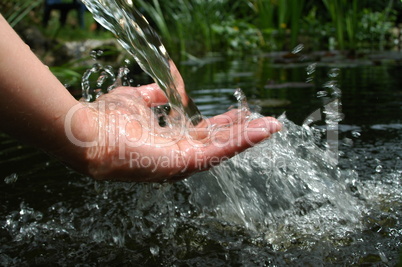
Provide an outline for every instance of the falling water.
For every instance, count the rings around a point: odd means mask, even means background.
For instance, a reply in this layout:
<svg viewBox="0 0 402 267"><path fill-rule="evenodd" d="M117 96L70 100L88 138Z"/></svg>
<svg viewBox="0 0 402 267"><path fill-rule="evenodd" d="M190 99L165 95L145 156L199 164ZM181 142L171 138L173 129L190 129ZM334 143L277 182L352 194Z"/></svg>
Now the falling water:
<svg viewBox="0 0 402 267"><path fill-rule="evenodd" d="M179 108L195 125L200 121L201 117L197 107L187 95L185 91L185 85L174 63L170 58L165 48L161 42L158 36L151 27L143 15L138 12L132 1L121 0L113 1L89 0L82 0L97 21L104 27L114 33L121 45L131 54L142 69L153 78L160 88L164 90L168 97L171 105Z"/></svg>

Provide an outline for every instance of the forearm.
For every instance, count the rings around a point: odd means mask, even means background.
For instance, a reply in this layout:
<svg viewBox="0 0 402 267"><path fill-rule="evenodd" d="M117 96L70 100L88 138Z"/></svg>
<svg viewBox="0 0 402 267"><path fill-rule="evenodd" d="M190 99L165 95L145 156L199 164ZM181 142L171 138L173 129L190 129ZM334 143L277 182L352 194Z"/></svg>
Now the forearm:
<svg viewBox="0 0 402 267"><path fill-rule="evenodd" d="M49 70L31 51L29 47L25 44L8 24L2 16L0 16L0 110L1 114L0 121L0 129L3 131L27 142L49 151L56 150L65 145L67 140L64 130L64 118L70 108L79 103L65 88Z"/></svg>

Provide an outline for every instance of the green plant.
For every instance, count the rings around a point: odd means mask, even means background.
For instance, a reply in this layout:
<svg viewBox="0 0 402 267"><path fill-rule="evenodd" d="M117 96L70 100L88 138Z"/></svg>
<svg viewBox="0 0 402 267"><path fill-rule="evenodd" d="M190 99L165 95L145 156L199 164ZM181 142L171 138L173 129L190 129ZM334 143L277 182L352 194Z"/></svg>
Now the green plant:
<svg viewBox="0 0 402 267"><path fill-rule="evenodd" d="M55 39L59 41L76 41L80 40L93 39L100 40L109 39L113 38L113 34L108 31L104 30L95 30L91 31L88 29L83 29L72 23L67 23L62 27L59 21L57 16L53 16L50 20L49 24L46 28L41 25L36 25L44 34L52 39ZM86 25L91 25L94 21L93 16L88 12L84 16ZM69 17L74 21L76 14L75 12L71 12L71 16L69 13Z"/></svg>
<svg viewBox="0 0 402 267"><path fill-rule="evenodd" d="M364 2L364 0L322 0L326 7L331 17L332 22L335 29L335 34L339 49L344 50L348 46L353 52L356 48L356 36L358 28L358 22L361 15L360 8Z"/></svg>
<svg viewBox="0 0 402 267"><path fill-rule="evenodd" d="M42 0L11 0L9 1L0 3L0 10L2 10L2 14L11 26L14 27L29 14L29 12L36 8L38 6L42 3Z"/></svg>
<svg viewBox="0 0 402 267"><path fill-rule="evenodd" d="M232 20L236 7L242 3L237 0L234 4L227 0L189 0L167 1L152 0L151 2L142 0L136 0L137 5L144 10L145 15L151 19L151 23L162 36L163 42L172 55L204 54L210 51L222 50L222 44L228 45L230 43L223 40L219 30L216 30L216 25L227 25L234 21Z"/></svg>
<svg viewBox="0 0 402 267"><path fill-rule="evenodd" d="M305 5L305 0L249 0L248 2L255 14L255 23L258 29L260 29L263 34L265 40L266 46L276 49L290 49L297 45L304 5ZM290 32L290 42L287 42L286 38ZM274 42L270 44L269 42ZM287 44L291 46L290 48Z"/></svg>
<svg viewBox="0 0 402 267"><path fill-rule="evenodd" d="M241 20L237 20L233 18L225 21L221 23L212 25L213 31L224 40L221 44L227 48L227 53L237 53L242 52L251 53L257 50L261 47L263 40L261 33L255 26L251 24Z"/></svg>
<svg viewBox="0 0 402 267"><path fill-rule="evenodd" d="M361 20L359 24L360 30L357 35L357 38L362 45L362 46L370 48L371 51L377 49L382 50L384 49L383 45L386 34L390 32L391 29L395 23L396 17L395 13L391 13L390 15L387 15L386 12L374 12L366 8L363 12Z"/></svg>
<svg viewBox="0 0 402 267"><path fill-rule="evenodd" d="M387 18L389 17L393 10L392 9L394 1L395 0L389 0L389 2L387 6L384 10L384 17ZM392 26L388 29L384 29L381 34L380 41L380 45L379 49L382 50L384 49L384 45L385 35L386 32L389 32L389 30Z"/></svg>
<svg viewBox="0 0 402 267"><path fill-rule="evenodd" d="M327 48L329 33L331 32L331 28L330 23L326 22L319 17L320 13L317 6L312 6L306 15L302 18L302 24L300 27L302 31L301 35L302 34L305 38L304 43L306 48L312 50L329 49Z"/></svg>
<svg viewBox="0 0 402 267"><path fill-rule="evenodd" d="M274 21L274 17L275 8L274 1L254 0L256 1L249 1L249 6L251 7L254 12L256 16L256 24L259 28L264 30L276 28L277 25Z"/></svg>
<svg viewBox="0 0 402 267"><path fill-rule="evenodd" d="M300 31L300 27L302 15L303 8L305 4L305 0L288 0L288 4L290 9L289 14L290 20L289 18L291 33L291 46L293 47L297 45L298 43L298 36Z"/></svg>

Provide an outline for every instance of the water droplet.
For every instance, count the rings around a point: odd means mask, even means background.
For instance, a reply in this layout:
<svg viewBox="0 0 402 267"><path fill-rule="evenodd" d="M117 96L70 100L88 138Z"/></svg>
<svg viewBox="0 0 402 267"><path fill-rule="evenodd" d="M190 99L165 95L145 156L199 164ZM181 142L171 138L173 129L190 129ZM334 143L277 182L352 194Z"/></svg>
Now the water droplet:
<svg viewBox="0 0 402 267"><path fill-rule="evenodd" d="M35 220L41 220L43 218L43 214L41 212L37 212L33 215L35 216Z"/></svg>
<svg viewBox="0 0 402 267"><path fill-rule="evenodd" d="M102 65L100 63L96 63L92 66L91 71L92 73L96 73L97 72L101 69L102 69Z"/></svg>
<svg viewBox="0 0 402 267"><path fill-rule="evenodd" d="M382 261L386 263L388 262L388 260L384 252L380 251L379 250L379 254Z"/></svg>
<svg viewBox="0 0 402 267"><path fill-rule="evenodd" d="M90 53L90 55L95 61L97 57L97 51L96 50L92 50Z"/></svg>
<svg viewBox="0 0 402 267"><path fill-rule="evenodd" d="M161 44L159 47L159 51L163 54L161 55L165 55L166 57L167 53L167 52L164 46Z"/></svg>
<svg viewBox="0 0 402 267"><path fill-rule="evenodd" d="M361 133L357 131L353 131L352 134L353 137L358 138L361 136Z"/></svg>
<svg viewBox="0 0 402 267"><path fill-rule="evenodd" d="M315 72L317 64L318 63L311 63L313 64L309 64L306 69L307 75L311 75Z"/></svg>
<svg viewBox="0 0 402 267"><path fill-rule="evenodd" d="M15 173L12 174L8 176L4 179L5 183L8 184L15 183L17 181L18 177L19 176Z"/></svg>
<svg viewBox="0 0 402 267"><path fill-rule="evenodd" d="M152 185L153 189L157 190L161 189L161 184L157 183L153 183Z"/></svg>
<svg viewBox="0 0 402 267"><path fill-rule="evenodd" d="M334 81L330 81L323 84L324 89L325 88L330 88L331 89L336 86L336 83Z"/></svg>
<svg viewBox="0 0 402 267"><path fill-rule="evenodd" d="M352 139L348 138L344 138L343 141L343 145L351 147L353 144L353 143Z"/></svg>
<svg viewBox="0 0 402 267"><path fill-rule="evenodd" d="M293 50L292 53L295 54L299 53L300 52L304 49L304 45L302 44L297 45Z"/></svg>
<svg viewBox="0 0 402 267"><path fill-rule="evenodd" d="M381 166L383 165L378 165L375 170L378 174L379 173L381 172L383 167Z"/></svg>
<svg viewBox="0 0 402 267"><path fill-rule="evenodd" d="M328 92L326 91L321 91L317 92L317 97L319 98L324 97L328 95Z"/></svg>
<svg viewBox="0 0 402 267"><path fill-rule="evenodd" d="M97 82L97 87L101 87L105 81L108 77L107 73L104 71L102 71L101 75L98 77Z"/></svg>
<svg viewBox="0 0 402 267"><path fill-rule="evenodd" d="M340 69L338 68L333 68L329 71L328 76L331 78L335 78L339 75L340 71Z"/></svg>

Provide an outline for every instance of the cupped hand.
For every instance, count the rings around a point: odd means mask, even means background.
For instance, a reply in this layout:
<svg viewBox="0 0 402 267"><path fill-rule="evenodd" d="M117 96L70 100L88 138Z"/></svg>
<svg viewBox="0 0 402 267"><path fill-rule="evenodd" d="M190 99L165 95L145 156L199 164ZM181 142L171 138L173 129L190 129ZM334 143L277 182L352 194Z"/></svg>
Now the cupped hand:
<svg viewBox="0 0 402 267"><path fill-rule="evenodd" d="M157 116L151 108L167 103L166 97L156 84L137 87L120 87L100 97L94 103L81 103L79 107L66 118L66 132L69 139L74 145L82 150L83 160L76 160L83 163L73 163L77 168L96 179L141 182L157 182L176 181L187 177L196 172L206 170L258 143L281 129L281 125L276 119L269 117L247 120L243 111L235 110L207 119L203 119L196 127L187 124L188 120L184 120L180 110L173 107L171 121L164 127L159 125Z"/></svg>

